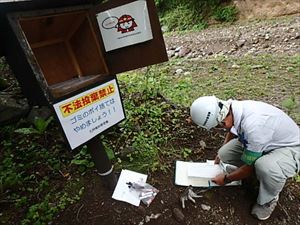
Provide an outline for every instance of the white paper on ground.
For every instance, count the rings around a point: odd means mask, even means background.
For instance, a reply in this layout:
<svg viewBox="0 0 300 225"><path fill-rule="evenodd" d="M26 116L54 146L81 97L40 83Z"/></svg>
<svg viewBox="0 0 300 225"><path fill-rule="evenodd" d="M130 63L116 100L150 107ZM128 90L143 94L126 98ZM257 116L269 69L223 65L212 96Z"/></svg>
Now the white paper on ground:
<svg viewBox="0 0 300 225"><path fill-rule="evenodd" d="M213 178L201 177L196 177L188 176L188 171L189 165L195 164L195 162L176 161L175 180L175 184L178 185L183 186L187 186L191 185L195 187L201 187L220 186L210 181ZM228 184L225 186L241 185L241 181L235 181ZM211 165L211 162L205 163L206 164L209 166Z"/></svg>
<svg viewBox="0 0 300 225"><path fill-rule="evenodd" d="M140 200L136 192L131 191L127 184L125 184L129 182L142 183L146 183L147 177L147 175L128 170L122 170L118 180L117 184L113 193L112 198L117 200L126 202L136 206L139 206L140 202Z"/></svg>

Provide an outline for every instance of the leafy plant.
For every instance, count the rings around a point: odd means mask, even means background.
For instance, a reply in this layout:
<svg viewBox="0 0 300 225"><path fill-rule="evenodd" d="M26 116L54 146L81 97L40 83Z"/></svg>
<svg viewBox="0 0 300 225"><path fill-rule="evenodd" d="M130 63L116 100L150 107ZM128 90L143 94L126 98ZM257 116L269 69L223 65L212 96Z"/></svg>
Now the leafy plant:
<svg viewBox="0 0 300 225"><path fill-rule="evenodd" d="M73 161L72 159L71 164L73 164L79 166L79 171L82 172L83 175L89 167L90 168L94 166L94 164L91 159L91 157L86 146L83 146L79 153L75 155Z"/></svg>
<svg viewBox="0 0 300 225"><path fill-rule="evenodd" d="M29 134L42 134L46 131L48 127L51 122L52 120L53 122L53 118L52 116L45 120L41 118L36 118L34 121L34 127L24 128L20 128L14 131L17 133L28 135Z"/></svg>
<svg viewBox="0 0 300 225"><path fill-rule="evenodd" d="M291 97L286 99L282 102L282 106L288 110L288 114L289 114L297 107L297 103L295 97L293 96Z"/></svg>
<svg viewBox="0 0 300 225"><path fill-rule="evenodd" d="M238 11L236 7L232 6L227 6L223 7L217 7L213 13L213 17L218 21L225 22L232 22L236 20L237 18Z"/></svg>
<svg viewBox="0 0 300 225"><path fill-rule="evenodd" d="M293 179L297 182L299 183L300 181L300 175L298 174L294 176Z"/></svg>
<svg viewBox="0 0 300 225"><path fill-rule="evenodd" d="M199 11L195 11L188 6L187 4L178 4L174 9L167 12L161 20L162 24L163 24L168 27L168 31L179 31L186 30L194 28L202 29L206 27L207 27L207 23L204 21L202 16L197 13Z"/></svg>
<svg viewBox="0 0 300 225"><path fill-rule="evenodd" d="M182 151L183 158L186 159L191 155L192 151L191 149L186 148L185 147Z"/></svg>

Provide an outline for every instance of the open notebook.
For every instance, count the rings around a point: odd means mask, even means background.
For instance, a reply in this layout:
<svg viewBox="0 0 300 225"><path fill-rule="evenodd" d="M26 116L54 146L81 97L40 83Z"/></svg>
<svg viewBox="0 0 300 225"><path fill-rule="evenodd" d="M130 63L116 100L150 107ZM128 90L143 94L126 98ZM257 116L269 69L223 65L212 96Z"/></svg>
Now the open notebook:
<svg viewBox="0 0 300 225"><path fill-rule="evenodd" d="M195 187L202 187L219 186L211 181L211 179L224 171L230 172L238 168L235 166L223 163L219 164L214 164L214 160L208 160L205 162L194 162L176 161L175 180L175 184L182 186L187 186L191 185ZM241 185L241 181L233 181L233 182L226 184L226 186Z"/></svg>

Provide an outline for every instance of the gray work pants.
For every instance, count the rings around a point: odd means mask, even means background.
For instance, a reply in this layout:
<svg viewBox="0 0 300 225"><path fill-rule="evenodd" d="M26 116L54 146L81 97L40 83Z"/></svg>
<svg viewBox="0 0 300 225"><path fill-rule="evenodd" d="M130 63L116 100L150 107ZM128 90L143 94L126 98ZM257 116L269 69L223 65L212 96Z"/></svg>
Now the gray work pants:
<svg viewBox="0 0 300 225"><path fill-rule="evenodd" d="M257 200L258 204L262 205L274 199L282 190L286 182L286 179L292 177L298 173L300 169L300 145L296 146L279 148L265 154L256 160L254 164L256 175L260 183L259 188L259 192ZM246 163L241 162L241 156L243 152L243 148L241 143L237 139L233 139L227 143L220 148L218 154L221 160L226 163L238 166L239 167Z"/></svg>

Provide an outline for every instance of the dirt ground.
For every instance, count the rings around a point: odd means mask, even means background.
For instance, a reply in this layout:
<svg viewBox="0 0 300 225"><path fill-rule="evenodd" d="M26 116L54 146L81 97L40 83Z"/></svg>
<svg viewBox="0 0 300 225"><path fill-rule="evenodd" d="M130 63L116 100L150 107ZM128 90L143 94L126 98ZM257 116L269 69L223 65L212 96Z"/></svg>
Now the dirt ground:
<svg viewBox="0 0 300 225"><path fill-rule="evenodd" d="M263 222L257 220L250 215L250 211L252 206L255 202L257 194L257 186L244 182L242 186L222 187L216 187L208 190L204 193L202 198L197 198L195 205L190 201L186 204L186 208L182 210L179 198L186 188L174 185L174 172L176 159L174 159L174 164L169 173L157 173L151 174L148 178L147 182L159 189L159 193L149 207L147 207L141 203L139 208L124 202L117 201L111 198L113 192L103 188L99 177L94 173L85 176L85 193L79 202L71 206L57 216L53 223L61 225L69 224L110 225L110 224L119 225L142 225L146 224L153 225L188 224L192 225L205 224L235 225L240 224L248 225L255 224L266 224L279 225L286 224L293 225L300 224L299 205L300 207L300 184L292 181L288 181L280 197L279 204L272 215L271 218ZM181 146L190 148L195 151L190 157L196 161L203 161L213 158L216 151L208 146L220 146L221 135L212 133L208 136L206 132L199 129L195 129L194 138L180 143L180 139L176 139ZM199 140L205 141L208 147L201 150ZM204 188L194 188L195 192L206 189ZM186 123L186 127L191 125Z"/></svg>

